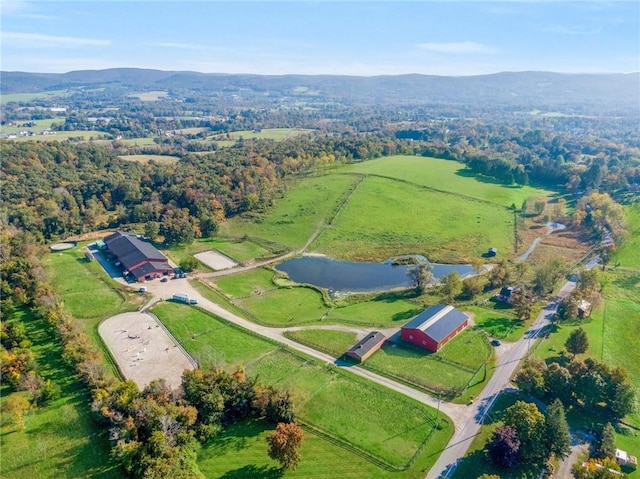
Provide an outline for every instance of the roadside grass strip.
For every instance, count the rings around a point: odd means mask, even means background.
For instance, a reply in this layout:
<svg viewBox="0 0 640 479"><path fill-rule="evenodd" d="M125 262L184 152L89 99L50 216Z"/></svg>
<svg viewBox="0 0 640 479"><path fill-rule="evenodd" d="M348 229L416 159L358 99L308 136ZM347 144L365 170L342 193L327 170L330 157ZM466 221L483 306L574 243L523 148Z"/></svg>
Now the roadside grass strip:
<svg viewBox="0 0 640 479"><path fill-rule="evenodd" d="M336 358L340 357L344 354L357 342L356 337L356 333L350 332L321 329L307 329L305 330L291 331L284 333L285 337L328 354Z"/></svg>

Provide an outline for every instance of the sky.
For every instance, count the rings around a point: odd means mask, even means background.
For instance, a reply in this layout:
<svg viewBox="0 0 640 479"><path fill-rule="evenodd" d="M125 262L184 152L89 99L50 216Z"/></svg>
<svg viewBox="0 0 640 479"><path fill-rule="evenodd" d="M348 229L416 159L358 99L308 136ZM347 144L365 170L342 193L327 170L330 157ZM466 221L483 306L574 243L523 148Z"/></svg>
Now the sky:
<svg viewBox="0 0 640 479"><path fill-rule="evenodd" d="M509 71L538 71L602 73L640 71L640 1L582 1L578 2L525 0L492 2L480 1L289 1L98 1L89 0L45 1L2 0L0 4L0 69L4 71L59 72L125 67L212 73L386 75L413 73L464 76Z"/></svg>

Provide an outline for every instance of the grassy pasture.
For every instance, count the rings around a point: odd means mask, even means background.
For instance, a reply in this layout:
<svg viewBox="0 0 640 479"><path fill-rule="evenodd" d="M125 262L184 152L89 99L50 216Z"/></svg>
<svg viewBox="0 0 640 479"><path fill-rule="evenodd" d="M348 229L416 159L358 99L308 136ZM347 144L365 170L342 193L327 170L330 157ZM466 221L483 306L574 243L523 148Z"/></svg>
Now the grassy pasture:
<svg viewBox="0 0 640 479"><path fill-rule="evenodd" d="M248 240L235 239L215 237L216 238L208 238L196 239L192 244L174 246L162 252L178 264L185 258L195 254L211 250L217 250L239 263L245 263L251 260L267 257L273 255L270 250L258 243Z"/></svg>
<svg viewBox="0 0 640 479"><path fill-rule="evenodd" d="M621 266L640 270L640 204L635 204L624 208L629 229L629 233L628 237L625 241L615 252L610 264L615 264Z"/></svg>
<svg viewBox="0 0 640 479"><path fill-rule="evenodd" d="M133 138L117 140L119 142L125 143L126 144L130 146L142 146L155 145L154 138L152 137L143 137L141 138Z"/></svg>
<svg viewBox="0 0 640 479"><path fill-rule="evenodd" d="M275 290L239 299L234 302L250 312L264 323L275 326L292 326L300 324L319 321L326 314L329 309L323 302L321 293L314 289L303 287L295 287Z"/></svg>
<svg viewBox="0 0 640 479"><path fill-rule="evenodd" d="M89 405L91 400L81 387L75 374L63 360L61 347L42 319L38 319L27 311L19 310L10 319L25 324L27 335L33 343L32 347L40 374L60 387L60 396L50 404L29 413L25 420L25 429L21 431L9 425L3 425L0 429L0 476L8 478L32 478L55 479L63 477L92 477L104 479L121 477L121 473L109 459L109 444L94 421ZM0 389L0 401L4 401L10 394L26 394L22 393L11 393L6 383Z"/></svg>
<svg viewBox="0 0 640 479"><path fill-rule="evenodd" d="M216 135L214 139L219 138L222 140L231 140L235 142L240 139L263 139L282 140L312 132L313 130L297 128L269 128L258 131L246 130L230 132L228 135Z"/></svg>
<svg viewBox="0 0 640 479"><path fill-rule="evenodd" d="M39 141L43 142L56 141L64 141L68 140L73 141L88 141L92 138L97 139L103 137L104 133L102 132L86 130L79 130L75 131L59 131L51 135L42 135L23 137L19 137L11 141Z"/></svg>
<svg viewBox="0 0 640 479"><path fill-rule="evenodd" d="M367 360L364 366L391 376L398 377L431 390L447 390L464 388L481 366L490 359L492 352L484 335L471 329L467 329L458 335L437 353L431 353L422 348L401 341L385 343L382 348Z"/></svg>
<svg viewBox="0 0 640 479"><path fill-rule="evenodd" d="M306 330L290 331L284 334L285 336L300 343L328 353L334 357L338 358L346 352L357 342L356 333L343 331L320 329L304 329Z"/></svg>
<svg viewBox="0 0 640 479"><path fill-rule="evenodd" d="M426 189L418 186L380 177L367 177L354 192L348 202L337 216L331 229L326 229L311 249L339 258L370 260L382 260L400 254L419 253L436 262L463 262L481 255L490 247L495 247L506 256L513 252L512 214L502 206Z"/></svg>
<svg viewBox="0 0 640 479"><path fill-rule="evenodd" d="M416 156L393 156L364 162L348 166L347 171L388 177L406 181L438 190L480 199L508 207L515 203L519 208L524 200L532 196L548 197L554 195L549 191L528 186L505 186L491 179L478 176L469 170L461 163L455 161Z"/></svg>
<svg viewBox="0 0 640 479"><path fill-rule="evenodd" d="M162 98L168 97L168 91L146 91L148 92L133 93L127 96L138 99L141 101L147 102L150 101L157 101Z"/></svg>
<svg viewBox="0 0 640 479"><path fill-rule="evenodd" d="M262 293L276 288L272 281L274 274L272 271L262 268L227 276L223 276L215 279L216 284L225 294L231 298L240 298Z"/></svg>
<svg viewBox="0 0 640 479"><path fill-rule="evenodd" d="M16 134L22 131L30 131L39 134L43 131L48 130L55 124L64 124L64 118L50 118L46 119L34 120L36 125L32 127L24 127L20 125L26 122L26 120L22 120L15 122L19 124L8 126L9 125L4 125L0 127L0 132L4 134ZM4 94L3 96L3 104L4 102Z"/></svg>
<svg viewBox="0 0 640 479"><path fill-rule="evenodd" d="M220 236L237 238L247 235L250 239L257 238L269 243L277 244L286 249L300 248L309 239L314 231L322 225L332 212L341 202L345 194L359 178L357 176L340 175L304 178L292 187L285 197L278 201L274 208L257 219L251 219L239 217L233 218L223 223L220 228Z"/></svg>
<svg viewBox="0 0 640 479"><path fill-rule="evenodd" d="M72 93L68 90L53 90L55 91L50 91L34 93L22 93L2 94L0 101L1 104L5 104L11 102L27 102L38 99L45 99L66 96L70 95Z"/></svg>
<svg viewBox="0 0 640 479"><path fill-rule="evenodd" d="M161 304L154 309L165 322L167 326L181 343L197 358L208 353L207 346L219 351L217 365L232 366L231 361L245 365L247 372L265 383L291 389L300 407L299 415L302 420L327 433L389 463L401 466L409 460L432 430L435 411L375 385L290 353L267 341L263 340L211 317L200 311L173 304ZM443 445L451 433L451 427L446 427L434 433L434 452ZM208 457L207 448L217 446L212 443L203 448L201 457ZM379 420L370 421L371 414ZM314 463L313 458L309 458L310 466ZM325 447L330 448L334 447L327 442Z"/></svg>
<svg viewBox="0 0 640 479"><path fill-rule="evenodd" d="M355 303L342 307L331 309L324 321L328 321L334 323L349 323L355 325L378 327L400 327L408 320L422 311L423 307L408 300L399 298L392 299L382 296L365 302Z"/></svg>
<svg viewBox="0 0 640 479"><path fill-rule="evenodd" d="M118 157L128 161L132 161L142 163L147 163L151 161L162 164L164 163L171 164L175 163L181 159L175 156L161 155L142 154L140 155L122 155Z"/></svg>

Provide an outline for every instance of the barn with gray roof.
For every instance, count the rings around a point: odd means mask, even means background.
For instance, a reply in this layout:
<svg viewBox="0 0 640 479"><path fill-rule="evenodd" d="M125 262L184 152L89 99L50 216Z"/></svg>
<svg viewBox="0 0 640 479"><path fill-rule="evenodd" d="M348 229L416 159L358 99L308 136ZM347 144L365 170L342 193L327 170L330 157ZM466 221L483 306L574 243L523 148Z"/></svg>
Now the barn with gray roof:
<svg viewBox="0 0 640 479"><path fill-rule="evenodd" d="M381 347L385 341L386 338L381 332L373 331L365 336L365 337L353 346L345 355L359 362L363 362Z"/></svg>
<svg viewBox="0 0 640 479"><path fill-rule="evenodd" d="M107 249L121 264L124 270L128 271L138 281L142 281L155 278L171 272L172 268L169 264L167 258L151 244L130 233L116 232L103 239Z"/></svg>
<svg viewBox="0 0 640 479"><path fill-rule="evenodd" d="M401 338L406 341L414 344L434 352L438 351L450 340L467 327L468 323L468 316L450 305L435 305L430 307L416 316L401 328Z"/></svg>

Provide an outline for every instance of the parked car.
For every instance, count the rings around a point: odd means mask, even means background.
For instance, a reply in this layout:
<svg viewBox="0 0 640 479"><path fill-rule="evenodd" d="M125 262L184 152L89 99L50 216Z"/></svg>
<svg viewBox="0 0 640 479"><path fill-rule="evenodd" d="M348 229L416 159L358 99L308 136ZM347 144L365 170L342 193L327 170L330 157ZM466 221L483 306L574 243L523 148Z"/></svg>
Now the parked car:
<svg viewBox="0 0 640 479"><path fill-rule="evenodd" d="M495 339L491 341L491 345L496 347L501 345L501 342L499 340Z"/></svg>
<svg viewBox="0 0 640 479"><path fill-rule="evenodd" d="M141 293L143 293L147 291L147 287L143 286L139 287L138 291Z"/></svg>
<svg viewBox="0 0 640 479"><path fill-rule="evenodd" d="M161 282L167 282L168 280L169 279L165 276L166 277L162 277Z"/></svg>

